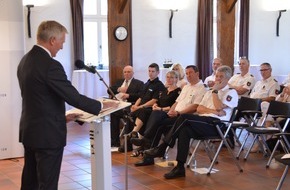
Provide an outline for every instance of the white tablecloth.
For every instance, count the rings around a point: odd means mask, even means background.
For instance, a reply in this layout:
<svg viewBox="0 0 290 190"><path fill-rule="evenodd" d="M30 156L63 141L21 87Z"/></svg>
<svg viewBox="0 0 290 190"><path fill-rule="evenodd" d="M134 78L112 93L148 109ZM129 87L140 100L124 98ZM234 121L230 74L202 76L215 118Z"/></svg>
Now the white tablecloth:
<svg viewBox="0 0 290 190"><path fill-rule="evenodd" d="M107 91L107 87L105 85L100 79L100 77L96 74L90 73L84 70L75 70L73 73L72 79L72 83L73 85L79 92L80 93L89 97L95 99L102 97L108 97ZM109 71L107 70L98 70L98 72L108 86L109 86L110 82L109 75Z"/></svg>

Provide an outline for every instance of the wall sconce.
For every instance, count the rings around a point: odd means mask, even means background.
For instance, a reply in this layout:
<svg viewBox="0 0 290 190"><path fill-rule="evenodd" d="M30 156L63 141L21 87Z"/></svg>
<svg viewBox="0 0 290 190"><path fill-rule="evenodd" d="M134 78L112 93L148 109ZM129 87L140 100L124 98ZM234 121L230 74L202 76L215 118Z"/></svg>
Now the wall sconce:
<svg viewBox="0 0 290 190"><path fill-rule="evenodd" d="M28 37L31 38L31 31L30 16L31 12L30 9L35 6L31 4L27 4L29 5L26 5L28 11L27 16L27 25L28 33Z"/></svg>
<svg viewBox="0 0 290 190"><path fill-rule="evenodd" d="M279 10L279 13L276 24L276 35L278 38L279 34L279 23L281 16L283 12L286 12L286 9L282 10Z"/></svg>
<svg viewBox="0 0 290 190"><path fill-rule="evenodd" d="M172 38L172 20L174 15L175 14L173 13L178 11L178 9L174 10L170 9L171 15L169 21L169 38Z"/></svg>

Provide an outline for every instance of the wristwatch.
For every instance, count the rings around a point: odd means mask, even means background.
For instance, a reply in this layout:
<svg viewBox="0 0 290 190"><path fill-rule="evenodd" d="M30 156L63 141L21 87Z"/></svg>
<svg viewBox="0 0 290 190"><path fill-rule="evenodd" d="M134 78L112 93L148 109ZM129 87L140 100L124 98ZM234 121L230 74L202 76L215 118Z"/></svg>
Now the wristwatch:
<svg viewBox="0 0 290 190"><path fill-rule="evenodd" d="M213 90L212 93L218 94L218 90Z"/></svg>

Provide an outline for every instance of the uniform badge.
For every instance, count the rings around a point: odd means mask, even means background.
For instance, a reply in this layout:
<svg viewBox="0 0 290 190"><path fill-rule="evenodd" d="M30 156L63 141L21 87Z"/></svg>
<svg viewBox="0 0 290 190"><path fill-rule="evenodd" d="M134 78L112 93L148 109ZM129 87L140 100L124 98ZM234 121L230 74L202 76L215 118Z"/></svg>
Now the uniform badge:
<svg viewBox="0 0 290 190"><path fill-rule="evenodd" d="M229 103L232 99L232 96L228 95L226 98L226 99Z"/></svg>
<svg viewBox="0 0 290 190"><path fill-rule="evenodd" d="M247 86L251 86L251 82L247 82Z"/></svg>

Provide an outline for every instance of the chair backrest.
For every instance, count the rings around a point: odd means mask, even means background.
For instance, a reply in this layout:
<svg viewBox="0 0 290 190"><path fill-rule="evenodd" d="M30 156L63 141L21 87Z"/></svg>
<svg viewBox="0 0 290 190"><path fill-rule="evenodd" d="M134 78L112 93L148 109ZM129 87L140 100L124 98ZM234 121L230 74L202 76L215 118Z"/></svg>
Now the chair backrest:
<svg viewBox="0 0 290 190"><path fill-rule="evenodd" d="M262 103L261 99L255 99L247 97L241 97L239 100L237 108L240 111L250 110L253 111L259 111L260 109L261 101Z"/></svg>
<svg viewBox="0 0 290 190"><path fill-rule="evenodd" d="M267 114L274 115L282 115L289 116L290 118L290 103L284 102L275 101L271 101L268 109Z"/></svg>

